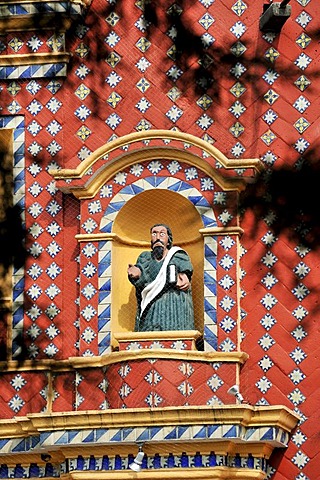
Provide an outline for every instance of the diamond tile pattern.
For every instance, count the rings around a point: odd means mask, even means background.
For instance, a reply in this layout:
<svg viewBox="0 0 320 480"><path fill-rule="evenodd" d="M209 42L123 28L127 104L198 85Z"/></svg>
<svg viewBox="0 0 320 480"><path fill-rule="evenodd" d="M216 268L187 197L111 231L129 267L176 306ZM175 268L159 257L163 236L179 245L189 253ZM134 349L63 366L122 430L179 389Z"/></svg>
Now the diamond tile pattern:
<svg viewBox="0 0 320 480"><path fill-rule="evenodd" d="M161 25L144 15L145 2L137 0L124 9L119 7L120 2L92 2L80 24L76 25L71 39L53 31L7 31L0 38L0 57L72 51L72 59L67 67L66 61L0 66L1 111L0 128L13 131L14 203L20 206L28 238L28 257L25 271L14 271L12 338L12 357L19 359L22 336L29 360L59 360L80 355L91 356L107 352L110 347L110 244L77 244L75 234L110 230L118 192L125 196L130 188L148 188L148 178L170 177L172 190L177 182L188 186L186 197L200 197L216 206L216 218L203 216L204 225L237 223L234 213L225 208L227 192L218 191L210 179L195 168L179 163L170 165L155 161L120 172L99 191L100 200L89 200L84 220L79 227L80 209L77 200L55 189L49 169L74 168L104 143L134 131L157 129L179 130L209 141L227 156L235 159L259 157L268 171L279 168L297 168L317 141L318 101L317 71L319 63L317 30L318 0L291 0L292 14L279 35L259 32L259 18L262 12L262 2L202 0L190 2L154 2L155 18L162 18ZM236 291L241 274L242 350L250 353L241 373L241 388L252 404L284 404L300 412L302 420L282 460L282 471L290 471L295 480L316 479L320 453L314 447L317 434L314 427L318 406L319 371L314 359L319 357L319 348L316 307L319 295L317 276L319 253L298 243L287 232L273 233L274 212L268 212L253 232L251 219L244 214L242 243L241 272L235 260L238 247L229 235L205 243L207 249L205 332L208 350L235 351L239 344L236 322L239 308ZM85 377L79 380L77 393L64 387L75 380L70 373L62 372L54 377L54 410L102 408L135 405L132 397L136 381L141 387L139 401L144 407L169 404L168 391L179 402L215 401L226 386L219 371L207 377L200 388L199 372L186 377L177 367L174 378L164 388L160 362L138 377L114 372L116 395L111 399L101 387L106 380L98 373L91 388ZM3 376L1 383L2 412L6 418L42 410L46 404L46 375L15 372ZM0 14L3 20L49 12L53 7L50 2L17 2L1 6ZM56 476L55 471L15 471L9 467L0 476ZM63 12L68 4L75 16L79 15L79 3L53 2ZM165 466L174 465L183 459L161 459ZM101 211L106 211L102 226L96 221ZM213 460L193 458L194 465ZM35 390L27 388L35 378L38 382ZM80 460L74 458L71 463L81 469ZM150 378L157 389L149 392ZM122 365L122 371L130 371L131 365ZM272 478L282 480L281 472Z"/></svg>

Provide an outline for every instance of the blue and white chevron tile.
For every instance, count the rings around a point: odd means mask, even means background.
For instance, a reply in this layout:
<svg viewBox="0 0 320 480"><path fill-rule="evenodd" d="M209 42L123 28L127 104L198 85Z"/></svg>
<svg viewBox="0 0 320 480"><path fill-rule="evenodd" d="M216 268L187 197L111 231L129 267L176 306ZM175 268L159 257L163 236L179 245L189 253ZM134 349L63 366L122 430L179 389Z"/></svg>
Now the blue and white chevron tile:
<svg viewBox="0 0 320 480"><path fill-rule="evenodd" d="M41 78L66 77L67 71L67 62L61 62L57 63L51 63L39 65L39 64L24 65L10 66L6 66L0 67L0 80L26 79Z"/></svg>

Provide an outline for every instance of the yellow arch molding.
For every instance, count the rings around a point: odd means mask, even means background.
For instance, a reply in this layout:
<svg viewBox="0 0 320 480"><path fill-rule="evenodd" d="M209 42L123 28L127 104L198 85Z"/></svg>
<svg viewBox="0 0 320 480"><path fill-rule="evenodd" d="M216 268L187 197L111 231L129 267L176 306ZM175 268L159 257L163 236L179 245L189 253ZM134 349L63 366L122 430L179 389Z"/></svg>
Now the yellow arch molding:
<svg viewBox="0 0 320 480"><path fill-rule="evenodd" d="M145 148L130 152L121 153L119 156L105 164L96 171L93 176L89 178L84 186L68 186L60 188L67 193L72 193L78 198L92 198L104 183L122 169L141 161L157 159L160 157L166 159L184 161L199 168L212 178L225 190L243 189L245 185L245 178L224 178L206 159L181 149L169 147L146 147ZM116 149L120 149L125 146L140 141L147 141L153 139L160 139L173 141L176 140L195 146L206 152L209 158L213 158L219 162L225 169L250 168L257 172L263 170L263 166L259 159L229 159L213 146L207 142L192 135L178 132L163 130L150 130L146 132L137 132L126 135L100 147L74 169L51 170L50 172L56 180L81 179L97 161L106 156Z"/></svg>

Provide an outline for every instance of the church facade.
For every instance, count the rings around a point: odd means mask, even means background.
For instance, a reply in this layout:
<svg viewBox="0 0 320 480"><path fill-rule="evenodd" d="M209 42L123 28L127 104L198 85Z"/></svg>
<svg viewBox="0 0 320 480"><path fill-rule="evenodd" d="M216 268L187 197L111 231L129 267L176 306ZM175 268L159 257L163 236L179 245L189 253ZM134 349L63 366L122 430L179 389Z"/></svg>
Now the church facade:
<svg viewBox="0 0 320 480"><path fill-rule="evenodd" d="M295 0L279 2L203 0L165 0L11 1L0 6L0 126L3 250L1 277L0 478L59 478L67 480L148 478L316 480L318 473L317 422L318 402L318 246L319 216L317 211L318 71L317 0ZM136 304L135 292L127 277L127 266L150 247L150 227L157 222L171 225L174 243L187 251L194 267L192 283L195 330L134 332Z"/></svg>

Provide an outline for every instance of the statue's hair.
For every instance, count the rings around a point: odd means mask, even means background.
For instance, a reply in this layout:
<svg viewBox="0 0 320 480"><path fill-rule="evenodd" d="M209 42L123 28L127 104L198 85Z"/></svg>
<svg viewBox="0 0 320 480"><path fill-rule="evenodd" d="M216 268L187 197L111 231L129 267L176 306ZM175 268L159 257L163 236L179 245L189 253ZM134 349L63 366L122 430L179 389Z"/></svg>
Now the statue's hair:
<svg viewBox="0 0 320 480"><path fill-rule="evenodd" d="M169 226L165 224L161 223L158 223L154 225L150 228L150 233L151 233L153 228L155 227L162 226L166 228L168 236L168 243L167 248L170 249L172 247L173 243L173 237L172 232Z"/></svg>

